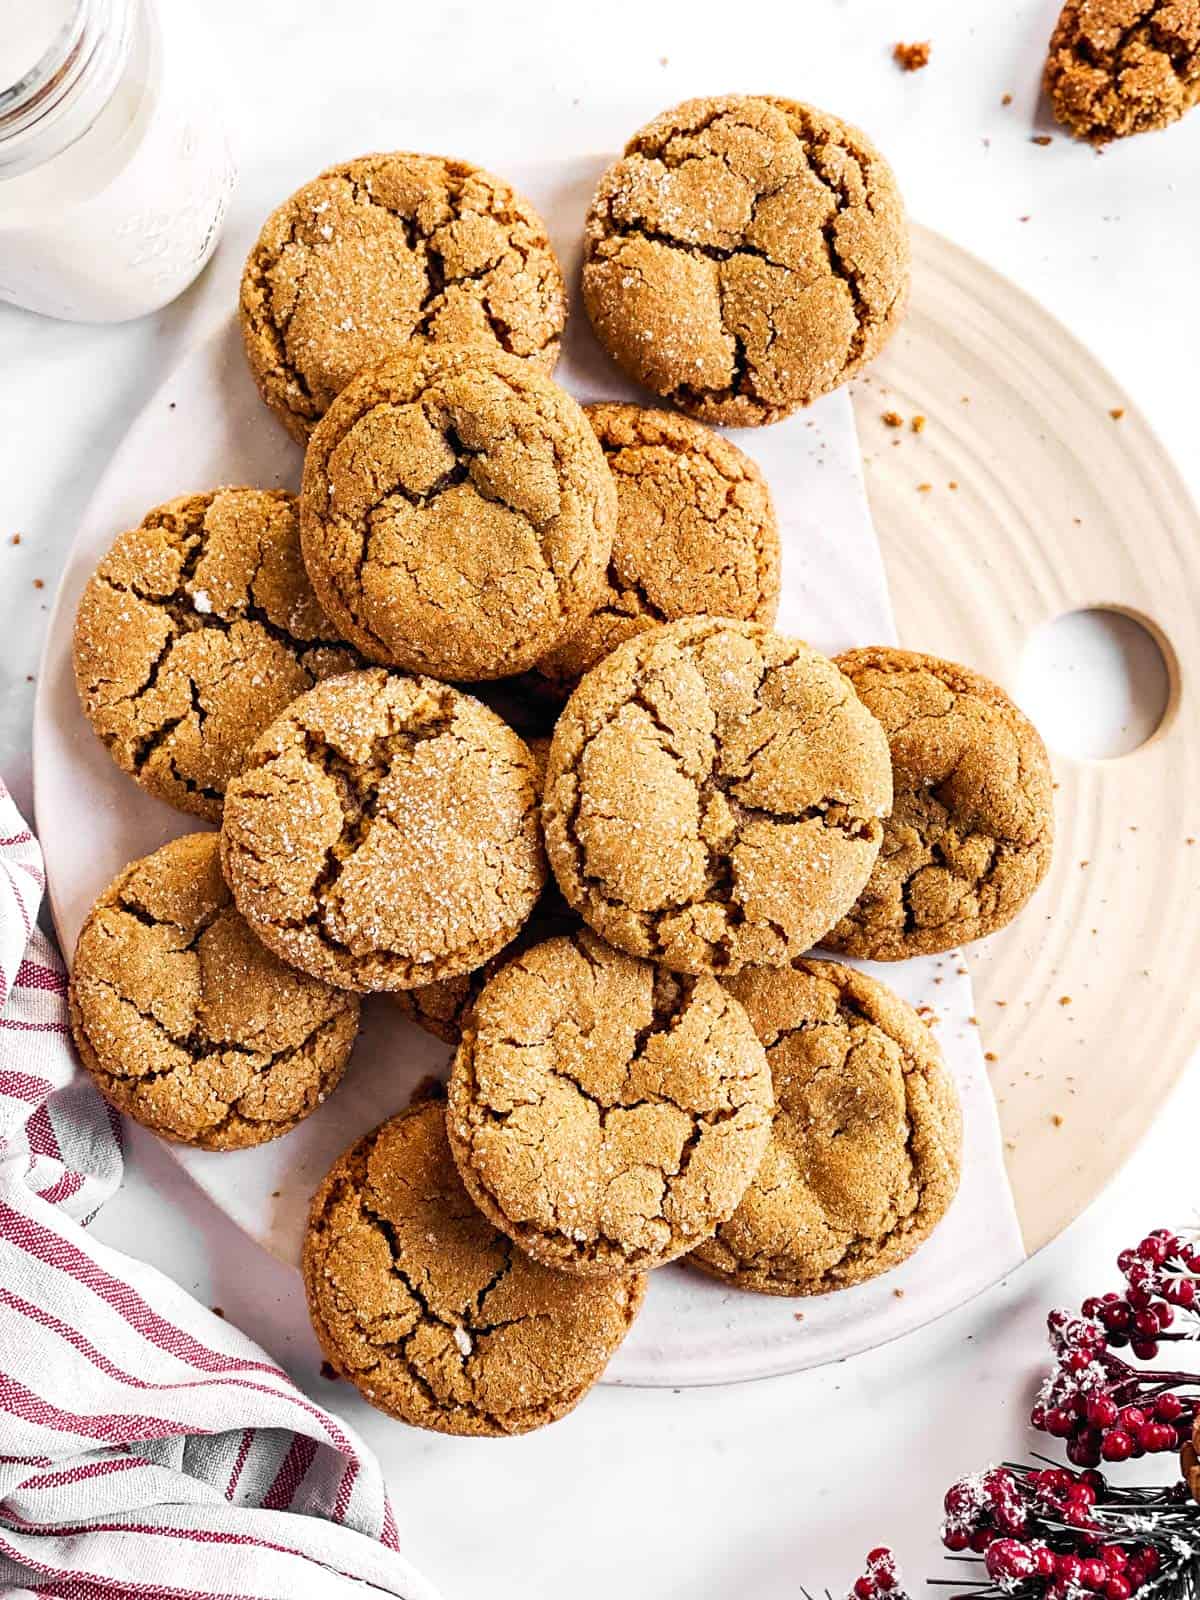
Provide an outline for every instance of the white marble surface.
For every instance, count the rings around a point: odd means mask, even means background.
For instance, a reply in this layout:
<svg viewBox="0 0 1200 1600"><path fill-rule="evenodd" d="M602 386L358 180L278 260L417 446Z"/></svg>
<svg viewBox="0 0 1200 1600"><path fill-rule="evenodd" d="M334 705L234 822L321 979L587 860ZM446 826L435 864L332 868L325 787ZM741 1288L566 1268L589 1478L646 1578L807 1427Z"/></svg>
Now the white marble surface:
<svg viewBox="0 0 1200 1600"><path fill-rule="evenodd" d="M326 7L313 0L210 0L203 11L244 174L216 261L180 303L145 323L119 328L66 327L0 309L0 770L26 804L33 675L50 596L78 515L116 442L152 387L234 293L241 258L266 208L328 160L376 147L442 148L504 169L536 144L575 156L611 149L650 114L689 94L761 87L819 102L871 130L895 164L914 215L983 255L1038 296L1096 350L1143 406L1200 494L1193 393L1200 333L1188 310L1200 263L1200 214L1194 202L1200 119L1098 157L1060 137L1042 148L1030 136L1053 131L1037 104L1037 75L1056 0L1012 0L1003 7L953 0L812 0L784 5L637 4L404 7L391 0ZM1115 1250L1155 1223L1188 1221L1197 1205L1191 1131L1200 1096L1194 1073L1139 1155L1090 1215L1009 1281L935 1328L833 1369L752 1386L678 1392L602 1391L551 1431L498 1445L444 1440L385 1423L319 1377L294 1278L240 1238L149 1140L134 1138L126 1187L96 1225L105 1237L153 1260L263 1340L319 1399L348 1413L385 1459L406 1547L448 1596L605 1598L618 1591L659 1600L794 1596L800 1588L842 1590L870 1545L894 1542L913 1582L937 1571L938 1501L956 1473L1037 1446L1023 1428L1047 1305L1111 1286ZM895 38L933 40L930 68L909 78L890 63Z"/></svg>

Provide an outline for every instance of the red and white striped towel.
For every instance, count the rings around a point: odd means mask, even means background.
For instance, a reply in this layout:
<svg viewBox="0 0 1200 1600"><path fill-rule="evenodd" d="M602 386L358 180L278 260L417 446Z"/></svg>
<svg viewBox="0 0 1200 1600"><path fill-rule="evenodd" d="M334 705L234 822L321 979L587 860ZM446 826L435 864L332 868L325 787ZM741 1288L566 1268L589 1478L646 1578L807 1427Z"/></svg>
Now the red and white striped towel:
<svg viewBox="0 0 1200 1600"><path fill-rule="evenodd" d="M396 1530L378 1464L350 1430L307 1398L265 1352L158 1272L88 1237L86 1225L121 1181L121 1123L74 1061L68 1035L65 968L35 920L45 883L40 848L0 783L0 1592L88 1600L326 1596L373 1591L410 1600L436 1600L435 1592L399 1553Z"/></svg>

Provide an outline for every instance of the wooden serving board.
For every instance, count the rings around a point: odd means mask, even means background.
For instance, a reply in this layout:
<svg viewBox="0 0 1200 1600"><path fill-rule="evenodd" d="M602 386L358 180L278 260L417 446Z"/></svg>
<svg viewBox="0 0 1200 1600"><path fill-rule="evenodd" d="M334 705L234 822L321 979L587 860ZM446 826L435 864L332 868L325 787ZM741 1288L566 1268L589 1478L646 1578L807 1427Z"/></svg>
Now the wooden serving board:
<svg viewBox="0 0 1200 1600"><path fill-rule="evenodd" d="M1056 780L1057 846L1049 878L1022 918L966 953L1004 1132L1006 1160L1026 1245L1031 1252L1054 1237L1090 1203L1122 1165L1165 1103L1200 1039L1200 724L1194 695L1200 676L1200 516L1175 468L1137 409L1075 338L1019 288L941 237L916 228L913 298L910 317L854 396L870 499L903 644L970 663L1015 693L1022 653L1038 625L1080 608L1107 608L1132 616L1151 632L1167 660L1171 697L1157 733L1137 750L1113 760L1081 761L1051 750ZM889 409L906 419L903 433L881 422ZM915 413L928 419L919 435L909 425Z"/></svg>

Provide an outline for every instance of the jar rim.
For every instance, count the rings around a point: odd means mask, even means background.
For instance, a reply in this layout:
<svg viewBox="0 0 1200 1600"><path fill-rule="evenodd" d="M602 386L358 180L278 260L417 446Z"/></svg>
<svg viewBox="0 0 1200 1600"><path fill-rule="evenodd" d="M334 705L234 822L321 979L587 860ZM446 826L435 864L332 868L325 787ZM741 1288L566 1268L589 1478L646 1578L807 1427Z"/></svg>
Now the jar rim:
<svg viewBox="0 0 1200 1600"><path fill-rule="evenodd" d="M23 173L57 156L85 133L108 104L130 56L139 0L77 0L73 12L55 34L39 60L13 84L0 89L0 180Z"/></svg>

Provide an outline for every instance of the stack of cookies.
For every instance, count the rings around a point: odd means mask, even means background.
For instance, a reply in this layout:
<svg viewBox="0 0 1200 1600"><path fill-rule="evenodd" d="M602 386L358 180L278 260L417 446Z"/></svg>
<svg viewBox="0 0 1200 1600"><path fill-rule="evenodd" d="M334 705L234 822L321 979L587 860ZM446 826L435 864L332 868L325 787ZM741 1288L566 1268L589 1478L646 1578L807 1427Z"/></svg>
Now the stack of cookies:
<svg viewBox="0 0 1200 1600"><path fill-rule="evenodd" d="M519 1433L565 1414L597 1378L638 1312L648 1271L680 1258L734 1287L781 1296L827 1293L868 1279L909 1257L942 1217L958 1185L962 1140L958 1100L933 1035L901 998L860 970L807 954L814 945L883 961L948 949L1009 922L1046 872L1052 833L1049 771L1038 735L998 688L957 665L889 648L855 650L834 662L774 630L781 548L770 492L754 462L705 423L770 424L847 379L881 347L902 313L909 268L903 214L889 167L857 130L792 101L734 97L686 103L648 125L603 178L587 220L583 295L597 335L628 373L676 409L578 404L550 378L566 319L562 276L539 217L500 179L460 163L418 155L373 156L330 169L269 218L242 278L241 313L248 360L265 402L306 449L301 495L234 487L181 496L118 538L91 580L77 614L76 667L83 710L123 770L170 805L219 824L128 866L93 907L74 954L70 1008L81 1057L110 1101L164 1137L225 1151L284 1135L334 1091L353 1047L362 995L380 993L455 1049L448 1079L359 1141L336 1162L313 1201L303 1266L313 1324L328 1360L377 1406L416 1425L469 1435Z"/></svg>

